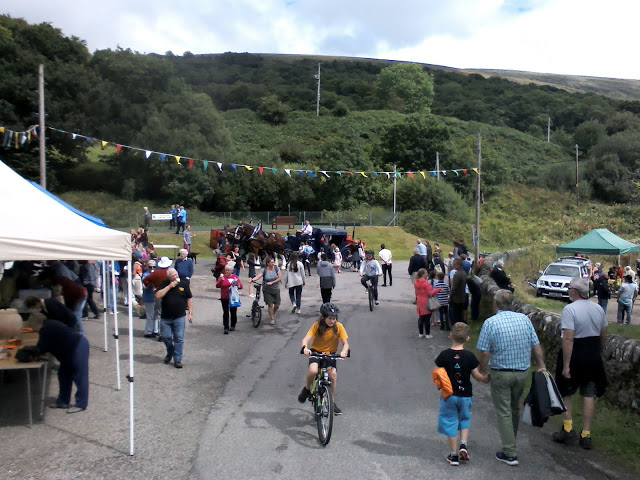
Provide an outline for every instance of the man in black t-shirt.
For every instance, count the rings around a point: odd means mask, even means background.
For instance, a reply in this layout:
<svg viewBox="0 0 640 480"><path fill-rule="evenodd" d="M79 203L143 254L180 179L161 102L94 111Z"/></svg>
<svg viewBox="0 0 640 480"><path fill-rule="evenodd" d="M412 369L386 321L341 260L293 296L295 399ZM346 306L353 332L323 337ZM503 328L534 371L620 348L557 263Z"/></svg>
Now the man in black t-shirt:
<svg viewBox="0 0 640 480"><path fill-rule="evenodd" d="M488 384L489 376L481 374L478 370L479 362L474 354L464 349L464 343L469 340L468 334L469 328L467 324L458 321L452 326L449 334L452 344L450 348L441 352L435 360L436 365L445 369L449 378L452 389L452 394L446 398L440 398L438 417L438 432L446 435L450 452L446 460L453 466L458 466L460 460L469 461L469 456L467 446L470 422L472 401L472 386L470 378L472 376L477 380ZM460 436L458 451L456 445L459 430Z"/></svg>
<svg viewBox="0 0 640 480"><path fill-rule="evenodd" d="M192 294L189 285L186 281L180 279L177 272L173 267L167 270L167 280L161 283L155 294L156 298L162 299L162 313L161 320L162 338L167 349L167 354L164 359L164 363L168 364L173 357L175 368L182 368L182 353L184 340L185 316L188 318L189 323L192 323Z"/></svg>

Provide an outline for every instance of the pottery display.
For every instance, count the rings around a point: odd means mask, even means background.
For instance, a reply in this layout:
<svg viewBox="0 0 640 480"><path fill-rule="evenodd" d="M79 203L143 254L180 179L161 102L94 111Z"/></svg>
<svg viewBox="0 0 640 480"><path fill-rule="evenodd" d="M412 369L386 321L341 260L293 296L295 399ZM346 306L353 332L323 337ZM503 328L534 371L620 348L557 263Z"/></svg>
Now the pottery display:
<svg viewBox="0 0 640 480"><path fill-rule="evenodd" d="M0 309L0 339L9 339L19 337L23 326L22 318L17 309Z"/></svg>

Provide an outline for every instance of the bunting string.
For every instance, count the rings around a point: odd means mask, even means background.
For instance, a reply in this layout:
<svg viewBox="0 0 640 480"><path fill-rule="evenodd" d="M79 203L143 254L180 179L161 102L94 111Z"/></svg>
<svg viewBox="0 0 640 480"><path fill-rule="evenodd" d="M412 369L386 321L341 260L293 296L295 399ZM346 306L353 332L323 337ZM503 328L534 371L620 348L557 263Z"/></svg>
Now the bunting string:
<svg viewBox="0 0 640 480"><path fill-rule="evenodd" d="M445 170L399 171L358 171L319 169L315 170L282 168L241 164L224 164L215 160L213 161L219 172L223 172L223 167L227 167L236 173L241 169L250 172L256 170L261 177L266 171L276 175L279 170L284 172L287 176L292 177L292 171L300 176L308 176L312 178L329 178L333 175L341 176L345 174L353 177L358 176L364 178L376 178L384 174L389 179L407 177L414 180L418 174L425 180L427 174L445 177L449 174L453 174L457 177L467 177L471 171L480 177L481 173L477 168L462 168ZM100 143L102 150L109 146L114 146L117 155L124 149L142 154L146 160L156 156L161 162L171 159L181 166L186 166L191 170L196 162L202 165L202 169L206 171L211 160L193 158L177 154L161 152L103 140L73 132L47 126L46 129L69 136L74 140L81 140L93 143ZM38 138L39 126L33 126L22 132L15 132L0 126L0 138L2 147L11 147L20 148L33 137Z"/></svg>

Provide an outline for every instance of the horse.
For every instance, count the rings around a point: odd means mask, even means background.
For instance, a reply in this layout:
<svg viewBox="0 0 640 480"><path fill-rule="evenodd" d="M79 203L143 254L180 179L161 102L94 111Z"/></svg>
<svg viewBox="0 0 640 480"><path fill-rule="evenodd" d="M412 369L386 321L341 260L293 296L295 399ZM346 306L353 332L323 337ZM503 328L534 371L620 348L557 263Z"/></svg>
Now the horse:
<svg viewBox="0 0 640 480"><path fill-rule="evenodd" d="M279 255L284 257L285 240L279 233L271 233L262 231L260 221L257 226L248 223L242 222L235 228L235 239L244 244L245 250L254 253L259 258L263 257L259 254L263 252L270 255L277 260Z"/></svg>

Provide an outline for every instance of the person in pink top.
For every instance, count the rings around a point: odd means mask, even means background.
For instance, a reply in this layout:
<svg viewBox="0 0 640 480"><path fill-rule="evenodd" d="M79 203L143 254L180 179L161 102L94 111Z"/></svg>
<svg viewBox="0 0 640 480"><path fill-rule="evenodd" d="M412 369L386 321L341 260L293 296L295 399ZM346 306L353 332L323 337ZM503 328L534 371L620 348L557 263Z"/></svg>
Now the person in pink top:
<svg viewBox="0 0 640 480"><path fill-rule="evenodd" d="M424 338L432 338L430 331L430 324L431 316L433 312L427 309L427 300L432 296L437 294L440 290L439 288L433 288L427 277L427 270L424 268L420 268L417 273L417 278L414 284L416 300L416 309L418 316L418 325L419 333L418 337L422 338L424 333Z"/></svg>
<svg viewBox="0 0 640 480"><path fill-rule="evenodd" d="M223 311L223 321L224 333L225 335L234 330L237 322L237 307L230 307L230 290L232 286L236 286L239 290L243 288L241 281L237 276L233 274L234 265L227 264L224 270L224 274L219 276L216 282L216 288L220 288L220 299ZM229 317L231 317L231 322L229 323Z"/></svg>

